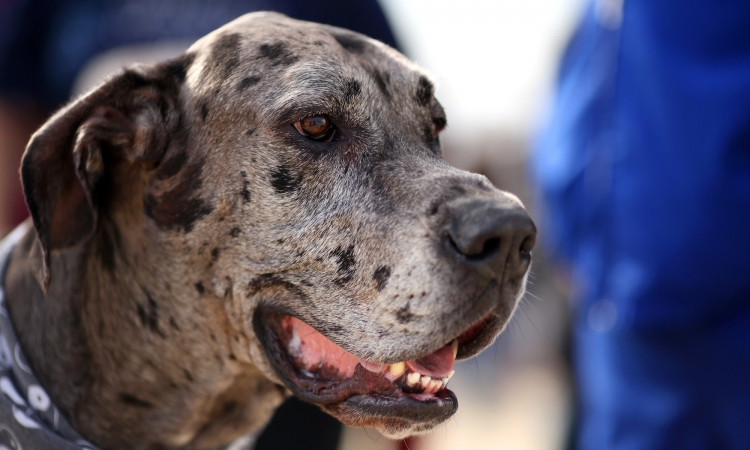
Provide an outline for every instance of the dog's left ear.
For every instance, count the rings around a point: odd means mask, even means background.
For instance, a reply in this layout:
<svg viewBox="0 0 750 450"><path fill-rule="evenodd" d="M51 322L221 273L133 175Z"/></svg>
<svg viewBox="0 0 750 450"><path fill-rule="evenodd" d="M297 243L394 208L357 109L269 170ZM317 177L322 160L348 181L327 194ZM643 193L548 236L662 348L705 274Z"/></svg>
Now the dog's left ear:
<svg viewBox="0 0 750 450"><path fill-rule="evenodd" d="M91 237L96 230L98 218L98 204L97 186L106 172L104 160L123 159L133 163L155 164L160 160L179 121L179 92L191 60L188 54L180 58L155 66L139 66L125 70L58 112L33 135L23 156L21 174L25 198L38 236L35 266L35 275L46 295L50 282L50 254L52 250L71 247Z"/></svg>

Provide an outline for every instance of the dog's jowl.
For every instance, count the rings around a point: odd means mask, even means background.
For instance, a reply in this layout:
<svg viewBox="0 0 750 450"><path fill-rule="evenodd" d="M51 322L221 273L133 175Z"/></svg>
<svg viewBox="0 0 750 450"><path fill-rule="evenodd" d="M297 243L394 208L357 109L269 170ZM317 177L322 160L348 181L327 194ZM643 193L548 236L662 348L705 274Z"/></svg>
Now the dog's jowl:
<svg viewBox="0 0 750 450"><path fill-rule="evenodd" d="M85 439L104 449L215 448L260 429L288 393L315 404L348 425L375 427L391 438L427 431L457 412L457 397L446 387L456 358L469 358L488 346L505 327L524 291L536 230L517 197L494 188L485 177L457 170L441 160L439 134L448 122L427 74L396 51L376 41L342 29L296 21L277 14L256 12L242 17L198 41L182 57L156 65L128 68L53 116L29 142L21 170L27 203L33 219L14 244L4 284L12 324L30 367L60 415Z"/></svg>

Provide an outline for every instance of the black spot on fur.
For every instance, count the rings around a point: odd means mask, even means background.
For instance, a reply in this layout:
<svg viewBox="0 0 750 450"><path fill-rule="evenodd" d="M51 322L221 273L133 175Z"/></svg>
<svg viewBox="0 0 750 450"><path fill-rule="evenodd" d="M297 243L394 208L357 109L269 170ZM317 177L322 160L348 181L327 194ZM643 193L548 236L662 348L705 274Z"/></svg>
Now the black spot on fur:
<svg viewBox="0 0 750 450"><path fill-rule="evenodd" d="M202 282L196 282L194 286L199 294L202 295L205 293L205 288Z"/></svg>
<svg viewBox="0 0 750 450"><path fill-rule="evenodd" d="M225 417L226 416L233 414L238 408L239 407L239 403L235 401L228 401L223 405L222 409L222 413Z"/></svg>
<svg viewBox="0 0 750 450"><path fill-rule="evenodd" d="M187 162L188 158L187 152L181 151L161 163L155 176L160 180L164 180L177 175Z"/></svg>
<svg viewBox="0 0 750 450"><path fill-rule="evenodd" d="M349 79L346 83L344 99L345 99L345 102L349 103L355 100L361 93L361 86L359 82L353 79Z"/></svg>
<svg viewBox="0 0 750 450"><path fill-rule="evenodd" d="M153 404L147 401L138 398L130 394L124 393L120 393L119 396L121 401L129 405L144 408L153 408Z"/></svg>
<svg viewBox="0 0 750 450"><path fill-rule="evenodd" d="M218 248L214 248L211 252L211 261L212 263L218 260L218 259L220 255L220 251Z"/></svg>
<svg viewBox="0 0 750 450"><path fill-rule="evenodd" d="M205 121L207 118L209 112L208 107L206 103L203 103L201 106L201 110L200 112L202 121Z"/></svg>
<svg viewBox="0 0 750 450"><path fill-rule="evenodd" d="M247 180L247 174L245 171L241 171L241 175L243 179L242 185L242 189L239 191L243 201L243 204L248 204L251 200L251 193L249 189L249 180Z"/></svg>
<svg viewBox="0 0 750 450"><path fill-rule="evenodd" d="M138 304L138 315L143 326L148 328L153 332L164 338L165 336L159 327L158 309L158 305L148 293L146 293L147 299L147 304L145 308L140 304Z"/></svg>
<svg viewBox="0 0 750 450"><path fill-rule="evenodd" d="M146 326L148 322L148 320L146 312L144 308L141 304L137 304L137 309L138 315L141 321L142 325Z"/></svg>
<svg viewBox="0 0 750 450"><path fill-rule="evenodd" d="M248 136L252 136L255 133L256 129L254 128L250 128L252 129L248 129L245 134Z"/></svg>
<svg viewBox="0 0 750 450"><path fill-rule="evenodd" d="M299 58L299 57L290 53L283 42L278 42L274 44L262 44L259 48L262 57L270 60L272 66L276 66L280 65L285 66L289 66L296 62Z"/></svg>
<svg viewBox="0 0 750 450"><path fill-rule="evenodd" d="M193 375L187 369L183 369L183 373L186 379L191 382L194 380Z"/></svg>
<svg viewBox="0 0 750 450"><path fill-rule="evenodd" d="M384 289L391 274L391 269L387 266L379 266L375 271L373 275L373 279L376 283L376 289L381 292Z"/></svg>
<svg viewBox="0 0 750 450"><path fill-rule="evenodd" d="M246 89L257 84L259 81L260 83L261 78L257 76L251 76L249 77L243 78L239 84L238 89L239 90L241 91Z"/></svg>
<svg viewBox="0 0 750 450"><path fill-rule="evenodd" d="M412 321L414 317L414 314L410 312L409 306L408 305L399 309L396 313L396 318L400 324L406 324Z"/></svg>
<svg viewBox="0 0 750 450"><path fill-rule="evenodd" d="M472 179L472 185L481 190L488 192L495 190L489 182L482 179Z"/></svg>
<svg viewBox="0 0 750 450"><path fill-rule="evenodd" d="M275 168L271 173L271 184L277 193L284 195L285 194L290 194L298 190L302 176L294 177L287 166L281 165Z"/></svg>
<svg viewBox="0 0 750 450"><path fill-rule="evenodd" d="M144 208L147 215L154 220L160 228L171 230L181 230L187 232L192 231L195 222L211 213L214 207L199 197L201 190L202 182L201 178L203 164L201 160L183 170L182 180L171 190L156 197L151 194L147 194L144 200Z"/></svg>
<svg viewBox="0 0 750 450"><path fill-rule="evenodd" d="M373 70L372 75L379 89L386 97L386 98L390 98L390 93L388 90L389 76L386 72L385 77L377 70Z"/></svg>
<svg viewBox="0 0 750 450"><path fill-rule="evenodd" d="M248 283L247 296L249 298L266 288L278 286L282 287L294 295L302 301L306 301L308 296L296 285L281 278L274 274L261 274L250 282Z"/></svg>
<svg viewBox="0 0 750 450"><path fill-rule="evenodd" d="M230 231L230 235L235 238L238 237L241 233L241 229L238 227L233 227Z"/></svg>
<svg viewBox="0 0 750 450"><path fill-rule="evenodd" d="M443 201L439 200L432 203L429 210L429 215L432 216L438 213L440 207Z"/></svg>
<svg viewBox="0 0 750 450"><path fill-rule="evenodd" d="M421 106L425 106L429 105L431 101L434 94L434 87L430 81L424 76L420 76L416 93L416 98Z"/></svg>
<svg viewBox="0 0 750 450"><path fill-rule="evenodd" d="M241 38L240 34L236 33L232 33L220 37L213 46L211 58L216 67L223 67L224 69L223 77L227 78L240 63L239 54L240 52Z"/></svg>
<svg viewBox="0 0 750 450"><path fill-rule="evenodd" d="M354 255L354 245L349 245L345 250L340 246L335 249L331 254L331 256L336 258L338 266L338 278L334 281L338 284L343 284L352 280L356 271L356 261Z"/></svg>
<svg viewBox="0 0 750 450"><path fill-rule="evenodd" d="M364 51L366 45L366 41L362 38L354 33L340 32L332 32L330 33L339 44L345 49L353 53L360 53Z"/></svg>
<svg viewBox="0 0 750 450"><path fill-rule="evenodd" d="M453 195L458 196L462 196L467 194L466 188L460 183L456 182L450 186L449 190Z"/></svg>

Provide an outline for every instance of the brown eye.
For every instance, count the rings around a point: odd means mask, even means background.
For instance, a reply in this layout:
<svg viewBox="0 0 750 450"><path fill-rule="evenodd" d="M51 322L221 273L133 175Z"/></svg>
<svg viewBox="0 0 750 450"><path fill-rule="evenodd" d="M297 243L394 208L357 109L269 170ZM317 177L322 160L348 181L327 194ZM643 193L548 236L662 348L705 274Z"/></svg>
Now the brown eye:
<svg viewBox="0 0 750 450"><path fill-rule="evenodd" d="M333 133L334 129L328 117L324 115L307 116L301 120L294 123L295 127L299 133L314 140L330 141L333 137Z"/></svg>
<svg viewBox="0 0 750 450"><path fill-rule="evenodd" d="M438 118L433 118L431 130L434 137L437 137L440 132L446 127L447 123L446 119L441 117L436 117Z"/></svg>

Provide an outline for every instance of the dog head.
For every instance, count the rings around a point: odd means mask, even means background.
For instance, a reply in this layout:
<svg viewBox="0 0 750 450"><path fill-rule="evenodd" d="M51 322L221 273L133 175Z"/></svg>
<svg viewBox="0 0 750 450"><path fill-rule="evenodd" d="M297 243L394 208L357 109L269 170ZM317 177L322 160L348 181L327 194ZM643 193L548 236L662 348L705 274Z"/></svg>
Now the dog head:
<svg viewBox="0 0 750 450"><path fill-rule="evenodd" d="M25 191L39 239L38 281L45 288L56 275L48 267L51 252L83 243L92 247L88 258L115 281L162 287L148 297L163 312L155 319L139 313L143 327L175 338L194 354L213 340L227 368L239 360L252 364L270 379L350 425L376 427L388 436L399 437L430 429L456 412L457 399L443 384L451 376L454 359L471 357L490 344L507 324L524 290L535 234L534 226L517 197L494 188L485 177L457 170L441 160L439 135L447 120L428 75L393 49L348 30L297 21L270 12L245 15L196 42L183 57L163 64L127 69L56 115L32 138L22 165ZM205 317L193 330L159 324L168 309L177 323L191 314ZM170 349L161 357L186 360L185 354Z"/></svg>

